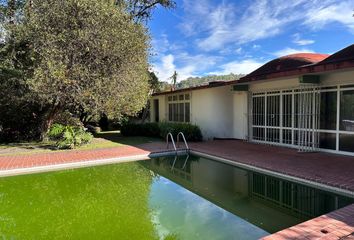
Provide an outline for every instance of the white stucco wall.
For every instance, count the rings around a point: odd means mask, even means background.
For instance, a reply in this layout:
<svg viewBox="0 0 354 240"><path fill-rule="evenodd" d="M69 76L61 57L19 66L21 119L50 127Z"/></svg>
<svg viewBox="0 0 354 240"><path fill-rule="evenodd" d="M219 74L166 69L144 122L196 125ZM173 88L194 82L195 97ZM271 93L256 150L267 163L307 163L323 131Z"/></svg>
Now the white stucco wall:
<svg viewBox="0 0 354 240"><path fill-rule="evenodd" d="M248 92L244 91L235 91L233 95L233 138L240 139L247 139L248 129Z"/></svg>
<svg viewBox="0 0 354 240"><path fill-rule="evenodd" d="M299 86L299 82L298 77L294 77L290 78L284 78L271 81L270 80L262 81L251 83L249 85L249 90L253 92L268 90L275 90L292 88L297 87Z"/></svg>
<svg viewBox="0 0 354 240"><path fill-rule="evenodd" d="M199 126L201 129L204 139L221 138L233 138L233 93L231 90L231 86L222 86L224 87L219 87L197 90L192 92L191 104L191 122Z"/></svg>
<svg viewBox="0 0 354 240"><path fill-rule="evenodd" d="M202 132L204 139L206 140L214 138L233 138L234 130L233 126L234 110L234 93L231 89L231 86L221 86L223 87L218 87L195 90L190 92L191 113L190 122L199 126ZM168 95L161 95L159 96L155 96L151 98L151 121L155 121L155 111L153 102L154 98L159 100L160 121L167 121L167 100Z"/></svg>
<svg viewBox="0 0 354 240"><path fill-rule="evenodd" d="M165 121L167 115L166 110L166 97L165 95L161 95L159 96L153 96L150 100L150 121L153 122L155 121L155 111L154 100L157 99L159 100L159 117L160 121Z"/></svg>
<svg viewBox="0 0 354 240"><path fill-rule="evenodd" d="M348 70L346 71L341 71L333 72L321 75L321 84L326 85L348 84L354 84L354 70Z"/></svg>

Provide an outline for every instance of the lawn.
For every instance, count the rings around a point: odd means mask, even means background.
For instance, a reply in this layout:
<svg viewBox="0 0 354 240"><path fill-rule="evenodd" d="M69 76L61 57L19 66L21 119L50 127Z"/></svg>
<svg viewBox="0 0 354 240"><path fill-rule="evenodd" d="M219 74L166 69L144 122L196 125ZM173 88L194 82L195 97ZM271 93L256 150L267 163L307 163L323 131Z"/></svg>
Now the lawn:
<svg viewBox="0 0 354 240"><path fill-rule="evenodd" d="M89 150L105 148L117 147L129 145L134 146L145 143L152 142L160 141L161 140L156 138L142 137L125 137L121 135L119 131L109 131L105 132L102 132L95 135L91 143L86 145L81 146L73 150ZM54 142L24 142L21 143L0 144L0 156L15 155L24 155L38 153L50 152L69 151L74 151L72 150L59 150L54 147Z"/></svg>

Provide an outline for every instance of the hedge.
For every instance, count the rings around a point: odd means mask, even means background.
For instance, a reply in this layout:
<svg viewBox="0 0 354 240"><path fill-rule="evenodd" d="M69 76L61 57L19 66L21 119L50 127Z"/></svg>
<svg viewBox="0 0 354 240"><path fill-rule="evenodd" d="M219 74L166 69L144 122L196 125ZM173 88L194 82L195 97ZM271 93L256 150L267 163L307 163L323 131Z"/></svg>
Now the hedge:
<svg viewBox="0 0 354 240"><path fill-rule="evenodd" d="M124 136L138 136L155 137L159 137L165 139L170 131L175 138L180 131L184 134L187 141L201 141L203 137L200 129L198 126L187 123L173 123L163 122L161 123L146 123L142 124L128 123L123 125L121 129L121 134Z"/></svg>

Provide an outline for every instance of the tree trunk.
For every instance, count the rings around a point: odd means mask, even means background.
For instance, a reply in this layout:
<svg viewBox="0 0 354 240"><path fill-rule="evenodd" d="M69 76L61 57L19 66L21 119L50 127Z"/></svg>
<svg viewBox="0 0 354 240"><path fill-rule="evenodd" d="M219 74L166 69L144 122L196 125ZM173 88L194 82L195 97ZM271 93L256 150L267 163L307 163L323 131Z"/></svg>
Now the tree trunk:
<svg viewBox="0 0 354 240"><path fill-rule="evenodd" d="M47 135L50 128L53 122L53 121L59 112L59 108L60 109L58 105L56 105L47 112L44 116L44 118L40 127L40 140L43 141L47 140Z"/></svg>
<svg viewBox="0 0 354 240"><path fill-rule="evenodd" d="M142 123L144 123L148 116L148 115L150 108L150 102L148 99L146 106L143 110L142 119Z"/></svg>

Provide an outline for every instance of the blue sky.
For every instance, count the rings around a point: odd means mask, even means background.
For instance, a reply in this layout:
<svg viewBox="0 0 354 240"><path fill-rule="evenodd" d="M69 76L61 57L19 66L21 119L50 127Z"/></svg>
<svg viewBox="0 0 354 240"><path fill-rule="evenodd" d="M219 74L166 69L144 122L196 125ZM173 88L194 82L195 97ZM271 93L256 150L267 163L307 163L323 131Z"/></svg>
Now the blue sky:
<svg viewBox="0 0 354 240"><path fill-rule="evenodd" d="M354 0L348 0L252 0L226 0L222 1L210 0L176 0L177 8L170 10L160 8L155 11L152 19L149 23L149 28L152 35L152 52L151 63L160 80L165 81L172 75L174 70L178 72L180 80L193 76L215 75L234 73L249 73L264 63L279 56L300 52L307 52L332 53L354 43Z"/></svg>

